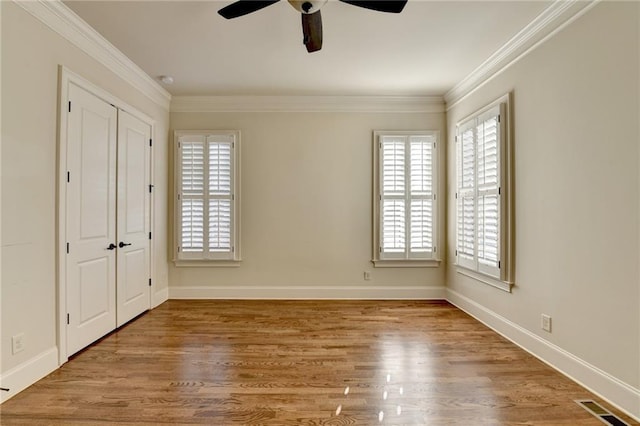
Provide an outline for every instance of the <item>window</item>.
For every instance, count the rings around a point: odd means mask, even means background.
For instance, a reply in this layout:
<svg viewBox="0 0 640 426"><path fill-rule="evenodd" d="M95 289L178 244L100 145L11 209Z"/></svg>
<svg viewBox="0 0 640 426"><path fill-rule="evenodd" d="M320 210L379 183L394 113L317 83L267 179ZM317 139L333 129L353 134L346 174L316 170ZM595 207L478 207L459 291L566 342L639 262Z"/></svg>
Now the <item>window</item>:
<svg viewBox="0 0 640 426"><path fill-rule="evenodd" d="M238 131L176 131L175 136L175 157L176 196L175 235L176 239L175 256L176 261L218 261L222 264L226 261L240 261L239 238L239 143L240 136Z"/></svg>
<svg viewBox="0 0 640 426"><path fill-rule="evenodd" d="M510 168L507 123L507 97L491 105L458 124L456 140L457 156L457 185L456 198L457 220L457 237L456 254L458 266L504 283L510 283L511 248L512 244L509 225L511 213L509 187ZM510 289L510 285L497 284L498 287Z"/></svg>
<svg viewBox="0 0 640 426"><path fill-rule="evenodd" d="M374 234L373 262L375 266L414 266L418 267L435 266L439 263L435 258L436 248L436 223L437 157L436 150L438 139L438 132L432 131L404 132L389 132L375 131L374 136Z"/></svg>

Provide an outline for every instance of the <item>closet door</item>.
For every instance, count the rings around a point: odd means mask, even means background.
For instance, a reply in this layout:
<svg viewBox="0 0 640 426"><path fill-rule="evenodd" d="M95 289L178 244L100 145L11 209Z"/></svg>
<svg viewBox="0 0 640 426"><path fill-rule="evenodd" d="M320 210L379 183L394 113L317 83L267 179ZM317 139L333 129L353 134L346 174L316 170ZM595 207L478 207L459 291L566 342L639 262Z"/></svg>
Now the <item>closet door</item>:
<svg viewBox="0 0 640 426"><path fill-rule="evenodd" d="M116 324L116 246L116 159L117 109L94 95L70 83L69 89L70 109L67 124L67 156L66 227L67 247L66 260L67 354L71 355L114 329Z"/></svg>
<svg viewBox="0 0 640 426"><path fill-rule="evenodd" d="M150 165L150 126L128 113L121 110L119 114L118 131L118 156L117 177L118 181L117 202L117 323L118 327L150 308Z"/></svg>

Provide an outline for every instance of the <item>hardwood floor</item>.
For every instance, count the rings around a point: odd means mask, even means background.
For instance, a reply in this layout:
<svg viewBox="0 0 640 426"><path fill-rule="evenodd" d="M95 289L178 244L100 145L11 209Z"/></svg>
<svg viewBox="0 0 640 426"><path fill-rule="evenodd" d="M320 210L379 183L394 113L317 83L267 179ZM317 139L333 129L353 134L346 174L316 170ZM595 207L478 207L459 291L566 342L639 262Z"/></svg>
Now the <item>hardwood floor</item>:
<svg viewBox="0 0 640 426"><path fill-rule="evenodd" d="M126 424L288 425L601 425L600 421L576 404L573 400L591 398L611 409L607 404L446 302L408 301L168 301L80 353L61 368L0 406L1 425L85 425L111 423Z"/></svg>

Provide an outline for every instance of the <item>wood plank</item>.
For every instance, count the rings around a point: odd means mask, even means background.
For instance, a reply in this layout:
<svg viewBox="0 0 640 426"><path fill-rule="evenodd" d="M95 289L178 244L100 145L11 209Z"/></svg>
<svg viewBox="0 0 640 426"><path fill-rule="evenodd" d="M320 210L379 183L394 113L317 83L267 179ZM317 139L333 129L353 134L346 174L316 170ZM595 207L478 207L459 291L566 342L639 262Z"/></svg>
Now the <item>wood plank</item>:
<svg viewBox="0 0 640 426"><path fill-rule="evenodd" d="M436 301L305 301L171 300L87 348L58 370L0 406L1 425L88 425L109 422L123 424L307 425L388 424L419 425L599 425L603 424L575 403L574 399L593 399L610 409L604 402L450 304Z"/></svg>

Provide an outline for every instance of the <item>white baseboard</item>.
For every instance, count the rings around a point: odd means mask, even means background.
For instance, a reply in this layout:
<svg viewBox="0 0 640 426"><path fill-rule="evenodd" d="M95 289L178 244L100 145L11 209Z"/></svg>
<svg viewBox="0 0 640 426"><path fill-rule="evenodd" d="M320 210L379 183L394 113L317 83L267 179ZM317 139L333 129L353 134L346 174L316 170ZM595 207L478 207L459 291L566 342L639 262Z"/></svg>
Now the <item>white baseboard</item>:
<svg viewBox="0 0 640 426"><path fill-rule="evenodd" d="M640 422L640 390L618 379L526 329L455 291L447 288L447 300L454 305L475 318L542 361L560 372L636 420Z"/></svg>
<svg viewBox="0 0 640 426"><path fill-rule="evenodd" d="M152 309L160 305L169 299L169 289L168 287L154 293L153 296L152 305Z"/></svg>
<svg viewBox="0 0 640 426"><path fill-rule="evenodd" d="M0 403L4 402L52 372L58 368L58 351L57 347L53 347L3 373L0 377L0 381L1 387L10 389L8 393L4 391L0 392Z"/></svg>
<svg viewBox="0 0 640 426"><path fill-rule="evenodd" d="M214 287L196 286L189 287L169 287L169 299L296 299L300 300L309 299L363 299L367 300L388 299L445 299L446 293L444 287L432 286L371 286L367 287L357 286L283 286L279 287L269 286L218 286Z"/></svg>

